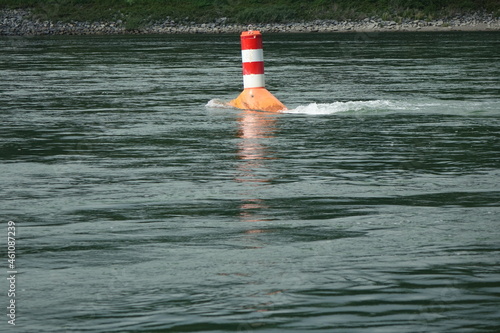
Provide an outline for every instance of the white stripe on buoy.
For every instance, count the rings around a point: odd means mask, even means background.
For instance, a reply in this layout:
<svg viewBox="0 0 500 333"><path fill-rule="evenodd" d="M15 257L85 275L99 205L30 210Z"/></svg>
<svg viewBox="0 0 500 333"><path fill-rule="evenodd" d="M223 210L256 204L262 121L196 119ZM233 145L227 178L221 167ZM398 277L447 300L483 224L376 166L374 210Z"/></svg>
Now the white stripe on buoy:
<svg viewBox="0 0 500 333"><path fill-rule="evenodd" d="M245 89L250 88L255 88L264 87L265 85L265 78L264 74L252 74L250 75L244 75L243 77L244 87Z"/></svg>
<svg viewBox="0 0 500 333"><path fill-rule="evenodd" d="M263 62L264 60L263 53L263 49L248 49L246 50L242 50L242 61L243 63L250 62Z"/></svg>

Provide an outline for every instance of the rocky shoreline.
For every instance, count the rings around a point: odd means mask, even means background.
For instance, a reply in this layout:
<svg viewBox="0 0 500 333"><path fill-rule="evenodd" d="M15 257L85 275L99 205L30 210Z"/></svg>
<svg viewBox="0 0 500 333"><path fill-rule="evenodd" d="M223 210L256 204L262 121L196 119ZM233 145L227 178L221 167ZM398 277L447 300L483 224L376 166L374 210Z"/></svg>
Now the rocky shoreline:
<svg viewBox="0 0 500 333"><path fill-rule="evenodd" d="M192 34L201 33L214 34L237 33L250 28L259 30L263 32L286 33L329 32L373 32L396 31L500 31L500 18L487 13L476 13L448 18L429 21L425 20L414 20L404 19L400 22L383 20L379 18L368 18L358 21L351 21L319 20L311 22L263 24L248 25L228 23L227 18L221 18L212 23L177 22L168 18L162 21L151 22L137 29L127 28L126 24L121 19L114 22L54 22L37 19L27 10L2 10L0 14L0 36L28 36L51 35L104 35L127 34Z"/></svg>

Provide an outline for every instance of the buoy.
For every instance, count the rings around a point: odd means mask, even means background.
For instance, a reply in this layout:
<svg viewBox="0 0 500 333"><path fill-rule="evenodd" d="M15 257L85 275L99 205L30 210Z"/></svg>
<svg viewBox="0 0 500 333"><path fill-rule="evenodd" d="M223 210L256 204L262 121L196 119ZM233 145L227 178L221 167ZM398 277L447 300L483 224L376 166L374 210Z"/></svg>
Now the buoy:
<svg viewBox="0 0 500 333"><path fill-rule="evenodd" d="M287 110L286 106L282 103L265 88L264 65L263 56L262 35L259 31L253 30L243 31L240 37L241 41L243 75L244 91L236 98L227 104L240 109L244 109L277 112L275 111Z"/></svg>

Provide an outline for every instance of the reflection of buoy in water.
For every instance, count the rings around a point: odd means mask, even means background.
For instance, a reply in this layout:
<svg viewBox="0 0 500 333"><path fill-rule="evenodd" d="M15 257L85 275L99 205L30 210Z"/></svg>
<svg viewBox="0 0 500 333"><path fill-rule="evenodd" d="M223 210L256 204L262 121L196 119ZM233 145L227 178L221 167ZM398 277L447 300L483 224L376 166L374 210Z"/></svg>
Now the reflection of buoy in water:
<svg viewBox="0 0 500 333"><path fill-rule="evenodd" d="M265 88L264 69L262 42L262 36L260 32L250 30L242 33L240 37L241 41L243 71L244 91L236 98L228 103L235 108L245 109L267 111L278 111L288 109L284 105Z"/></svg>

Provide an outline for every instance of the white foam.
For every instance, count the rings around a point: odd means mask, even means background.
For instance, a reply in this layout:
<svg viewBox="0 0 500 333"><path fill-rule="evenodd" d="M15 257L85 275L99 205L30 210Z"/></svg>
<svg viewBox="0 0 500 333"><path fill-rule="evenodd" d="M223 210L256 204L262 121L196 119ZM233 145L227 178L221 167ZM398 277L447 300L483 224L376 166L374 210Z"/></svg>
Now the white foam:
<svg viewBox="0 0 500 333"><path fill-rule="evenodd" d="M234 108L229 105L225 101L217 99L213 99L209 101L208 102L205 106L205 107L212 108L224 108L222 109Z"/></svg>
<svg viewBox="0 0 500 333"><path fill-rule="evenodd" d="M313 103L303 106L299 106L294 109L285 111L283 112L288 113L318 115L332 114L340 112L359 111L382 111L400 109L397 105L390 101L386 100L374 100L370 101L351 101L345 102L323 103Z"/></svg>
<svg viewBox="0 0 500 333"><path fill-rule="evenodd" d="M313 115L326 115L344 112L376 114L381 114L395 112L403 112L437 114L474 114L478 113L491 114L498 114L498 110L500 105L498 101L491 102L477 101L457 101L426 98L427 99L405 100L378 100L337 102L329 103L311 103L307 105L300 105L293 109L281 111L284 113ZM220 109L234 109L226 101L218 99L212 99L205 105L207 108Z"/></svg>

